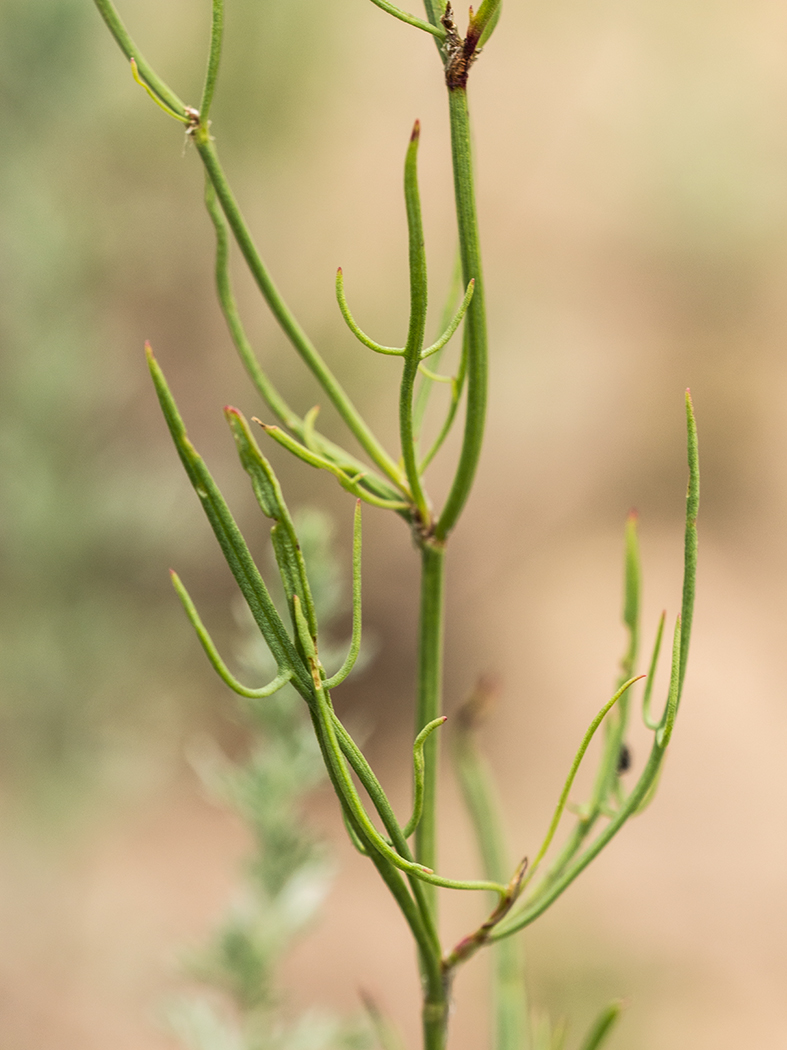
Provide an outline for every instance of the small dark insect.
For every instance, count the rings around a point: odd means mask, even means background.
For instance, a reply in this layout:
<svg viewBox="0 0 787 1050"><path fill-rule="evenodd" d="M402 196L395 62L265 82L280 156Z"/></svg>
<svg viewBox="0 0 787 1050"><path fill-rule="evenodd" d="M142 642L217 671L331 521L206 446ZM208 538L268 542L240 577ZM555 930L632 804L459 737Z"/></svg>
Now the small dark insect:
<svg viewBox="0 0 787 1050"><path fill-rule="evenodd" d="M625 743L623 743L620 748L617 765L617 773L620 775L626 772L630 769L632 761L632 755L629 746Z"/></svg>

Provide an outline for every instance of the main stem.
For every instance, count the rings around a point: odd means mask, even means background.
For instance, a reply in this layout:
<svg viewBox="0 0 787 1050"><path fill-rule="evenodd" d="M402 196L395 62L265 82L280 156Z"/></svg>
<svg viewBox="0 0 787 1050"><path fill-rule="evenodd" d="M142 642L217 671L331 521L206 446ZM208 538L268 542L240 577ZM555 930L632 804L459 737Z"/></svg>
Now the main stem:
<svg viewBox="0 0 787 1050"><path fill-rule="evenodd" d="M444 545L426 539L421 545L421 583L418 652L418 668L416 714L416 735L428 723L440 715L442 704L442 679L444 600ZM424 800L422 817L416 832L415 855L418 862L435 869L437 856L436 807L438 760L438 733L432 733L426 742L424 750L425 766ZM424 1050L443 1050L446 1041L448 1017L448 990L443 984L438 989L432 981L425 984L423 1011ZM436 886L424 885L424 893L436 926L437 912ZM424 959L420 966L424 973Z"/></svg>
<svg viewBox="0 0 787 1050"><path fill-rule="evenodd" d="M457 218L464 287L474 278L475 290L464 321L467 352L467 404L464 434L460 459L449 496L431 537L421 542L422 571L419 634L416 733L441 713L441 690L443 647L445 540L459 518L472 486L480 455L485 422L488 368L485 305L473 177L468 106L465 87L449 87L449 100L452 153ZM423 814L416 836L416 860L432 868L437 865L436 806L438 763L438 736L435 732L428 740L425 749L425 786ZM444 1050L447 1040L449 1008L449 988L447 977L436 997L433 983L426 986L423 1008L424 1050ZM427 898L436 925L437 907L435 887L426 885ZM426 3L432 21L435 13Z"/></svg>
<svg viewBox="0 0 787 1050"><path fill-rule="evenodd" d="M452 157L457 218L464 287L474 278L475 283L473 296L464 319L467 348L467 404L463 442L459 462L450 493L435 529L436 537L444 539L456 523L471 490L482 446L486 412L488 363L485 300L474 186L466 87L449 87L449 102Z"/></svg>

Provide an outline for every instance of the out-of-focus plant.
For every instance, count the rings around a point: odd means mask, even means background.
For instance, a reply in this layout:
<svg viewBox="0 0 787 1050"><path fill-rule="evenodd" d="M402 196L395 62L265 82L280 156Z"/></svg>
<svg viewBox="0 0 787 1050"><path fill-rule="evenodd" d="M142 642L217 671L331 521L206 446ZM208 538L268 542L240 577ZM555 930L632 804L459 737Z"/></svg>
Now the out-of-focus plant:
<svg viewBox="0 0 787 1050"><path fill-rule="evenodd" d="M699 483L696 430L690 396L686 396L689 470L682 605L672 633L670 684L661 714L651 715L651 690L665 622L659 624L643 697L643 720L654 735L650 752L632 790L626 791L620 778L630 762L626 739L631 688L638 679L640 571L635 518L626 527L624 621L630 637L616 690L593 719L577 751L543 842L529 857L513 864L503 841L487 773L472 741L478 698L463 710L454 750L461 783L476 830L485 869L483 881L448 877L438 865L437 742L441 724L445 556L447 543L469 496L479 459L485 423L487 383L487 337L483 279L474 190L467 86L472 67L498 23L501 0L483 0L463 34L449 2L425 0L426 19L404 12L387 0L372 0L378 7L434 39L448 94L462 286L447 306L440 336L426 345L427 277L417 172L420 125L415 123L404 162L404 190L409 238L410 318L404 346L383 346L361 330L347 305L341 268L335 281L338 305L352 334L374 353L402 358L398 403L400 448L394 456L385 449L282 298L258 250L222 168L209 121L222 45L224 3L215 0L207 71L200 106L187 106L147 63L126 30L111 0L94 1L131 65L133 76L163 111L182 125L205 167L207 208L216 231L216 276L219 299L236 348L261 398L280 424L261 423L263 433L310 466L330 472L356 500L353 554L353 629L348 654L338 670L329 662L319 629L319 612L306 559L278 479L258 445L252 425L232 406L224 413L261 511L270 520L273 551L287 606L281 614L213 477L190 440L160 366L148 347L149 366L158 398L180 458L275 665L269 683L255 688L242 684L225 665L178 576L174 585L212 665L232 690L256 704L265 704L286 686L301 697L352 842L373 863L399 907L417 945L423 992L423 1039L426 1050L446 1046L452 985L457 969L483 947L495 950L495 1044L498 1050L552 1050L563 1045L563 1032L543 1023L533 1028L525 1008L522 968L513 936L543 914L618 832L652 797L675 723L686 673L694 598ZM396 814L365 756L335 712L331 696L355 668L361 637L361 506L363 502L398 515L411 532L421 563L412 811L405 819ZM361 448L364 460L345 450L316 430L317 408L301 414L286 403L255 357L236 307L227 266L233 237L266 304ZM453 946L444 947L439 933L437 889L493 894L494 903L488 918ZM452 484L442 508L435 508L425 485L425 472L454 423L464 398L464 430ZM574 808L575 820L562 845L550 854L578 768L597 729L605 719L605 739L589 801ZM431 446L422 447L421 426L434 382L450 384L450 406ZM584 1050L600 1047L620 1011L615 1003L604 1011L583 1042ZM462 346L455 375L437 373L441 351L461 326ZM273 1032L253 1036L248 1046L269 1046ZM378 1038L391 1042L390 1028L380 1019ZM260 972L253 994L263 996L265 982Z"/></svg>
<svg viewBox="0 0 787 1050"><path fill-rule="evenodd" d="M238 765L229 761L215 747L194 749L193 760L207 787L216 798L238 810L252 831L255 851L246 866L246 889L207 949L194 959L191 968L197 977L220 988L228 997L234 1009L223 1013L204 998L182 999L169 1010L169 1022L192 1050L214 1050L219 1046L280 1048L284 1050L361 1050L369 1044L365 1031L356 1024L345 1024L331 1017L308 1013L293 1022L285 1016L275 978L282 956L315 913L330 886L333 872L324 847L304 822L300 807L305 795L326 777L318 745L297 691L287 685L261 702L250 698L245 706L257 739L251 759ZM296 522L304 558L309 568L315 607L323 626L344 612L337 565L330 548L331 521L317 511L298 515ZM245 606L240 612L244 641L238 658L245 671L259 677L271 676L277 668ZM326 643L326 660L332 657L331 645Z"/></svg>

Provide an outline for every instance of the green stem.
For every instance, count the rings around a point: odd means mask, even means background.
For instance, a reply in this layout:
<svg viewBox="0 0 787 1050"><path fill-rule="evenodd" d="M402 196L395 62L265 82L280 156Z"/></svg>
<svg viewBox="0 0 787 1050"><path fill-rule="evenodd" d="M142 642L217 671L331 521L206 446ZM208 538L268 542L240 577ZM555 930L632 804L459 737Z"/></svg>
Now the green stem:
<svg viewBox="0 0 787 1050"><path fill-rule="evenodd" d="M209 113L215 89L219 66L223 34L224 12L224 5L223 0L213 0L211 34L209 55L205 81L200 108L200 119L207 126Z"/></svg>
<svg viewBox="0 0 787 1050"><path fill-rule="evenodd" d="M407 493L406 483L399 469L377 440L331 371L285 303L257 250L219 161L215 148L205 127L200 125L194 136L196 146L234 236L258 287L275 318L295 349L310 369L359 443L376 464L402 492Z"/></svg>
<svg viewBox="0 0 787 1050"><path fill-rule="evenodd" d="M178 96L160 79L141 54L132 39L110 0L93 0L100 14L121 49L129 60L134 59L140 74L156 95L173 110L182 116L186 116L186 106Z"/></svg>
<svg viewBox="0 0 787 1050"><path fill-rule="evenodd" d="M658 773L665 751L655 742L646 765L636 786L615 818L593 842L563 873L540 892L531 903L526 903L491 933L491 939L495 941L508 936L530 924L548 909L551 905L613 838L630 816L635 813L650 789Z"/></svg>
<svg viewBox="0 0 787 1050"><path fill-rule="evenodd" d="M487 340L485 302L473 178L468 106L465 87L449 89L449 101L453 167L457 217L464 287L474 278L474 292L465 317L467 356L467 403L463 444L453 485L435 530L438 539L444 539L456 523L470 492L480 455L485 421L487 390Z"/></svg>
<svg viewBox="0 0 787 1050"><path fill-rule="evenodd" d="M415 733L419 734L426 725L441 715L444 596L444 547L430 542L425 542L421 548L422 567L418 651L417 703ZM429 868L435 869L437 857L436 803L438 762L438 734L433 734L424 745L425 772L423 812L415 835L415 854L417 862ZM433 887L428 887L427 892L432 908L436 914L436 896Z"/></svg>
<svg viewBox="0 0 787 1050"><path fill-rule="evenodd" d="M402 458L407 479L423 530L428 531L431 525L431 516L419 473L417 448L413 422L413 394L423 347L427 307L427 277L423 230L417 178L417 155L421 124L416 120L408 149L405 170L405 194L409 239L410 317L401 384L399 412Z"/></svg>

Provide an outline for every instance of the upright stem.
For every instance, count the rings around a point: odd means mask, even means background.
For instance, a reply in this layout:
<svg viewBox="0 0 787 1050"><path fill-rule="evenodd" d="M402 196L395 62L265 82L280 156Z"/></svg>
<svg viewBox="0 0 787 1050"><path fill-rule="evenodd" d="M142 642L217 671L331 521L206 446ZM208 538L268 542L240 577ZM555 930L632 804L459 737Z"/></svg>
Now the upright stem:
<svg viewBox="0 0 787 1050"><path fill-rule="evenodd" d="M418 669L415 735L425 726L441 714L444 605L444 568L445 550L443 545L427 539L421 546L421 583L418 644ZM424 745L425 770L423 812L415 835L415 856L417 861L431 868L436 868L437 850L436 804L437 800L438 733L432 733ZM425 980L424 985L423 1018L424 1050L444 1050L448 1023L448 987L442 982L438 987L433 980ZM435 925L437 921L436 887L425 883L423 891ZM421 958L421 973L428 977L427 961Z"/></svg>
<svg viewBox="0 0 787 1050"><path fill-rule="evenodd" d="M450 119L455 195L464 287L474 278L475 290L464 320L467 345L467 406L462 451L453 484L435 531L438 539L444 539L456 523L471 489L481 451L486 411L487 385L487 340L485 302L471 155L469 118L466 87L449 88Z"/></svg>
<svg viewBox="0 0 787 1050"><path fill-rule="evenodd" d="M444 546L426 540L421 547L422 570L420 604L416 722L415 730L418 734L427 723L441 715L444 602ZM436 828L436 803L438 740L439 734L433 733L424 746L425 774L423 813L417 830L415 855L418 862L432 868L436 866L437 849ZM432 908L436 911L435 888L428 885L427 890Z"/></svg>

